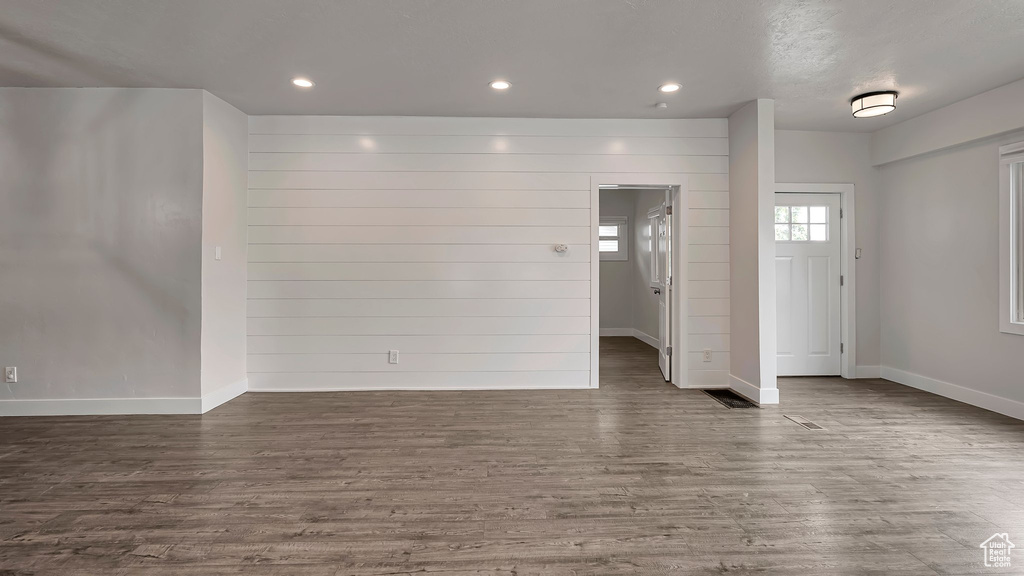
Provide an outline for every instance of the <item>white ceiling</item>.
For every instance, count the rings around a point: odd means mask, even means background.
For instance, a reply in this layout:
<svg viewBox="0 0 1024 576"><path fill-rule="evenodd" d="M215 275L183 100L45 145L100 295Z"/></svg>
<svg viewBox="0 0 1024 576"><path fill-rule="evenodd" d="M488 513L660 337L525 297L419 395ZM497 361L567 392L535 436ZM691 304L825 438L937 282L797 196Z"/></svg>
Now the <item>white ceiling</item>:
<svg viewBox="0 0 1024 576"><path fill-rule="evenodd" d="M205 88L250 114L315 114L653 118L723 117L753 98L775 98L779 128L858 131L871 131L1024 77L1024 2L1018 0L341 0L2 0L0 12L0 86L104 86ZM901 93L896 113L874 119L853 120L847 100L859 92L897 88ZM301 74L316 80L316 88L305 93L292 87L288 79ZM660 95L655 88L668 79L682 82L683 89L672 95ZM507 93L495 93L486 84L499 76L514 83ZM653 108L659 100L670 104L664 111Z"/></svg>

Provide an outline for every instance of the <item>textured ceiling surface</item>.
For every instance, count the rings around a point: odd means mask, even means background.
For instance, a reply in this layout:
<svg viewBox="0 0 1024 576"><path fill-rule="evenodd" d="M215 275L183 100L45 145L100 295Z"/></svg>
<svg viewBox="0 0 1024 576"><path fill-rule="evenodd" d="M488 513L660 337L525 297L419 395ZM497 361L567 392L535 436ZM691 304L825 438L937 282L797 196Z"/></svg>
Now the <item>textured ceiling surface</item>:
<svg viewBox="0 0 1024 576"><path fill-rule="evenodd" d="M1018 0L103 0L0 0L0 86L106 86L204 88L251 114L311 114L625 118L724 117L753 98L775 98L778 127L796 129L871 131L1024 77L1024 1ZM848 100L859 92L896 88L901 94L896 113L874 119L851 119ZM298 91L288 79L305 74L317 82L315 90ZM486 85L498 77L512 81L512 89L498 94ZM655 88L671 79L684 86L676 94L662 95ZM657 101L668 102L668 109L655 109Z"/></svg>

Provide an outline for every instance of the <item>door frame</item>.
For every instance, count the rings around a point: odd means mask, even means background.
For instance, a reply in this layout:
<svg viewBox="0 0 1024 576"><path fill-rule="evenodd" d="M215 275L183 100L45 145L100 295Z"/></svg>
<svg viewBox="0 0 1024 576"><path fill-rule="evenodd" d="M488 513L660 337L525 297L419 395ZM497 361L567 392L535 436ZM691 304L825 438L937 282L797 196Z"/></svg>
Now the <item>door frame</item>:
<svg viewBox="0 0 1024 576"><path fill-rule="evenodd" d="M591 187L591 278L591 367L590 388L599 388L600 318L600 258L598 245L600 217L600 189L605 186L615 186L628 189L632 187L669 187L673 188L672 241L672 264L671 337L673 348L671 363L671 377L673 385L684 389L688 381L688 325L687 320L688 276L687 272L688 252L688 178L686 174L676 173L657 174L639 173L596 173L590 175Z"/></svg>
<svg viewBox="0 0 1024 576"><path fill-rule="evenodd" d="M775 183L775 193L814 194L840 194L841 234L840 267L844 282L840 289L840 312L842 352L840 369L842 378L856 379L856 290L855 189L854 184L836 183Z"/></svg>

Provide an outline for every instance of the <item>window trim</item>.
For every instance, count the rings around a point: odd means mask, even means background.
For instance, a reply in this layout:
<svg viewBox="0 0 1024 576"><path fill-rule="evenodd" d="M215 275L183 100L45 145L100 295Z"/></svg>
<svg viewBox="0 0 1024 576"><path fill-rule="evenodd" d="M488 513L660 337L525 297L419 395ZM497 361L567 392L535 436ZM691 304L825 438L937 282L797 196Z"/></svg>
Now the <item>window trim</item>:
<svg viewBox="0 0 1024 576"><path fill-rule="evenodd" d="M601 216L599 222L599 230L601 226L615 226L619 229L617 237L603 236L598 235L598 243L605 239L614 239L618 241L618 250L615 252L601 252L598 246L599 257L601 261L629 261L629 230L628 217L622 216Z"/></svg>
<svg viewBox="0 0 1024 576"><path fill-rule="evenodd" d="M1024 164L1024 141L1000 147L999 179L1000 185L1000 226L999 240L1000 248L1000 332L1011 334L1024 335L1024 182L1017 183L1013 175L1014 165ZM1022 166L1020 179L1024 181L1024 168Z"/></svg>

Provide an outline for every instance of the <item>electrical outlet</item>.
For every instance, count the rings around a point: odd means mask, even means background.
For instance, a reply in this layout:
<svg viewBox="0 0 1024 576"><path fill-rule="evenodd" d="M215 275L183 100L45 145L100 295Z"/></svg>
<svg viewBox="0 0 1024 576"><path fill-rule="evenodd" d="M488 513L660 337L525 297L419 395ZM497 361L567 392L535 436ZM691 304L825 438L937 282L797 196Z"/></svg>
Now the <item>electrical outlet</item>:
<svg viewBox="0 0 1024 576"><path fill-rule="evenodd" d="M704 349L703 352L703 362L707 363L712 361L712 350L710 349Z"/></svg>
<svg viewBox="0 0 1024 576"><path fill-rule="evenodd" d="M5 367L5 382L10 383L17 383L17 367Z"/></svg>
<svg viewBox="0 0 1024 576"><path fill-rule="evenodd" d="M389 350L389 364L399 364L399 350Z"/></svg>

